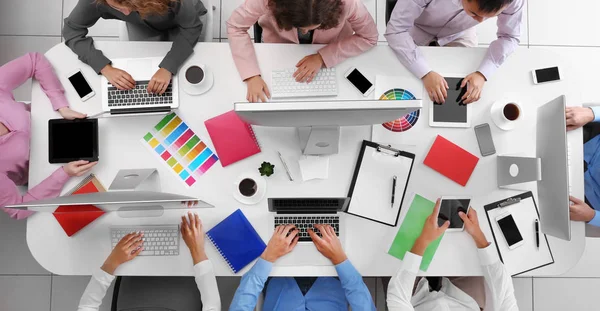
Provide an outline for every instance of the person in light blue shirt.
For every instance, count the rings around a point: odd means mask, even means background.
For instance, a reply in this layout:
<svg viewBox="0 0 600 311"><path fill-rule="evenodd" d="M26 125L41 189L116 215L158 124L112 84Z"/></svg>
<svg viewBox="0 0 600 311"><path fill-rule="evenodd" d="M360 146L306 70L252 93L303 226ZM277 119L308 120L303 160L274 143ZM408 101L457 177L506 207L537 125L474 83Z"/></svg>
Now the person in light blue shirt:
<svg viewBox="0 0 600 311"><path fill-rule="evenodd" d="M577 198L571 196L570 214L571 220L580 221L584 221L592 225L600 227L600 213L595 212L600 209L600 109L600 106L593 107L566 107L566 119L567 131L574 130L583 127L584 149L584 170L585 196L584 200Z"/></svg>
<svg viewBox="0 0 600 311"><path fill-rule="evenodd" d="M258 299L266 283L267 285L263 307L265 311L277 310L286 311L311 311L348 310L348 304L353 310L360 311L376 310L372 297L361 276L348 259L332 227L328 225L317 225L313 226L320 231L321 237L309 229L309 233L318 251L330 260L334 264L339 278L327 277L294 279L289 277L281 277L268 278L274 262L279 258L291 252L298 242L298 231L293 225L281 226L277 227L265 250L251 270L246 273L243 277L230 306L230 311L254 310Z"/></svg>

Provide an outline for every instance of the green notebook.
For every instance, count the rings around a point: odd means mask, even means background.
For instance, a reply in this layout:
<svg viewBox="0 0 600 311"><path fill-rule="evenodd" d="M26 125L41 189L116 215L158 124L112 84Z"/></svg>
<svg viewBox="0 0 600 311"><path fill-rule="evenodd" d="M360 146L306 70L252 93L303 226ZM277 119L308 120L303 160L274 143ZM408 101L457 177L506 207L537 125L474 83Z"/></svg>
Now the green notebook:
<svg viewBox="0 0 600 311"><path fill-rule="evenodd" d="M403 261L406 252L410 251L416 240L420 235L427 218L433 211L435 206L435 202L430 201L417 194L416 194L405 218L400 227L388 252L391 255ZM426 272L439 245L443 236L443 235L429 245L425 252L419 269Z"/></svg>

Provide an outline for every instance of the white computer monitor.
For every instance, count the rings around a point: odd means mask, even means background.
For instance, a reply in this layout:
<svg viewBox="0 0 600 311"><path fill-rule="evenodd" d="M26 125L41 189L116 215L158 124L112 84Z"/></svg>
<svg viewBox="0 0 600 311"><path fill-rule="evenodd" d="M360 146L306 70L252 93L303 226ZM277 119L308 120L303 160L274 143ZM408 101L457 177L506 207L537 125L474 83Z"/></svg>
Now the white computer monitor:
<svg viewBox="0 0 600 311"><path fill-rule="evenodd" d="M340 126L356 126L377 124L395 120L405 115L422 108L422 100L333 100L329 101L296 101L257 103L240 102L234 104L236 113L245 121L254 125L274 127L298 127L300 140L304 154L315 155L336 154L339 149Z"/></svg>

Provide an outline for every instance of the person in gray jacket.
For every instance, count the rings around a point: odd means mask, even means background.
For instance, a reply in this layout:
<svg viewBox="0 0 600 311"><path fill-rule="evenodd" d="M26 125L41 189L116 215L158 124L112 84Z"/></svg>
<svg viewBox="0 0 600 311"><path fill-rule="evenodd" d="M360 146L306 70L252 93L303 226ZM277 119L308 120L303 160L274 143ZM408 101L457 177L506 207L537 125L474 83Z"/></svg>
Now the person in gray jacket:
<svg viewBox="0 0 600 311"><path fill-rule="evenodd" d="M94 47L93 39L87 36L89 27L93 26L100 18L121 20L128 23L130 40L165 40L174 41L171 49L163 59L148 85L149 92L160 94L164 93L172 77L187 58L193 53L193 49L200 36L203 26L200 17L208 12L200 0L79 0L76 6L64 22L62 33L66 45L77 54L80 60L89 65L98 73L104 75L111 84L121 90L129 90L135 86L135 80L126 71L113 67L110 60L99 50ZM140 37L134 39L135 34Z"/></svg>

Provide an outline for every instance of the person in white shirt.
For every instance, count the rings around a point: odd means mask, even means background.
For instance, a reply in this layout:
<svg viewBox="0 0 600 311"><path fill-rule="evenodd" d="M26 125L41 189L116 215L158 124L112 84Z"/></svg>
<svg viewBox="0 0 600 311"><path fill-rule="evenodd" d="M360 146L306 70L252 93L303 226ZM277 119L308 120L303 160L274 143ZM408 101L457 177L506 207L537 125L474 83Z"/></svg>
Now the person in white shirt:
<svg viewBox="0 0 600 311"><path fill-rule="evenodd" d="M427 278L421 278L413 293L415 282L424 252L430 243L437 239L445 232L449 225L448 220L442 227L438 226L437 217L440 206L439 199L432 214L428 217L422 232L412 248L405 256L399 270L389 283L387 297L387 305L390 311L410 310L421 311L435 311L440 310L455 311L478 311L483 310L474 299L447 279L442 278L440 291L430 291ZM518 309L511 277L499 259L495 249L487 240L480 227L475 209L471 208L468 216L461 212L459 214L465 225L465 229L472 237L477 247L485 281L491 295L488 299L486 311L518 311Z"/></svg>
<svg viewBox="0 0 600 311"><path fill-rule="evenodd" d="M216 278L212 266L205 253L204 242L204 233L202 229L202 223L197 214L193 214L189 212L187 217L182 215L181 233L183 239L191 253L194 266L195 280L201 295L202 305L202 311L221 311L221 302L217 286ZM108 288L114 280L114 275L115 271L120 265L133 259L143 250L143 234L133 232L127 235L117 244L100 269L95 271L87 287L84 292L79 304L78 311L98 311Z"/></svg>

